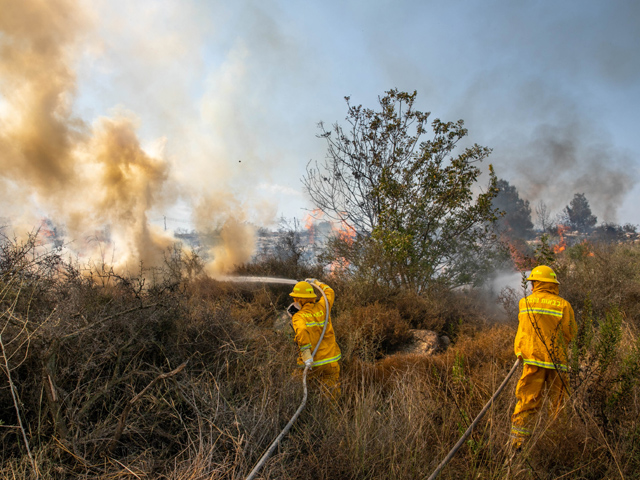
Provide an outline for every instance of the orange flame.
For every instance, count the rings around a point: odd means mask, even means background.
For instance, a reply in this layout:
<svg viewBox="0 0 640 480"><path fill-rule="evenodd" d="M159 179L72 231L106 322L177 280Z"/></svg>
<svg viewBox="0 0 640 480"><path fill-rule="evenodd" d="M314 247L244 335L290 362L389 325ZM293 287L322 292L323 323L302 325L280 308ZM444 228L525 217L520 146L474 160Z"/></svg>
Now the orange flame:
<svg viewBox="0 0 640 480"><path fill-rule="evenodd" d="M339 226L337 227L334 225L332 226L333 230L340 239L344 241L349 245L353 245L353 243L356 237L356 232L355 228L350 225L343 219L342 219Z"/></svg>
<svg viewBox="0 0 640 480"><path fill-rule="evenodd" d="M527 270L529 261L514 245L507 244L510 256L515 266L519 270Z"/></svg>
<svg viewBox="0 0 640 480"><path fill-rule="evenodd" d="M556 254L561 252L565 250L567 245L566 242L564 235L569 229L569 227L564 225L558 225L557 230L560 239L558 243L554 246L553 250Z"/></svg>
<svg viewBox="0 0 640 480"><path fill-rule="evenodd" d="M51 224L47 218L42 218L40 224L38 231L38 245L44 245L52 242L56 235L55 231L51 228Z"/></svg>
<svg viewBox="0 0 640 480"><path fill-rule="evenodd" d="M333 233L336 237L350 245L355 241L357 234L355 228L347 223L346 218L346 213L340 212L340 222L329 221ZM314 209L303 218L304 227L309 233L309 240L312 244L315 239L316 222L324 218L324 212L319 209ZM348 268L349 263L346 259L341 257L333 261L327 268L332 275Z"/></svg>
<svg viewBox="0 0 640 480"><path fill-rule="evenodd" d="M356 238L356 231L354 227L348 224L345 218L348 216L343 211L340 216L341 218L339 225L332 223L332 230L338 238L346 243L350 246L352 245ZM347 269L351 263L344 258L340 257L332 262L329 267L331 274L334 274Z"/></svg>
<svg viewBox="0 0 640 480"><path fill-rule="evenodd" d="M331 262L328 267L330 274L333 275L340 272L345 270L349 267L350 263L343 257L341 257Z"/></svg>
<svg viewBox="0 0 640 480"><path fill-rule="evenodd" d="M320 220L324 215L321 209L315 209L305 216L303 220L305 224L305 229L310 230L314 230L315 221Z"/></svg>
<svg viewBox="0 0 640 480"><path fill-rule="evenodd" d="M355 228L348 224L345 219L347 214L343 213L340 215L341 219L338 223L330 221L332 232L340 239L346 242L350 245L352 245L356 237L356 232ZM319 209L314 209L303 218L304 227L309 233L310 242L313 243L315 234L315 223L324 217L324 212Z"/></svg>
<svg viewBox="0 0 640 480"><path fill-rule="evenodd" d="M501 243L506 246L514 266L519 271L529 270L535 266L535 259L534 259L526 254L526 245L522 241L514 240L505 235L501 235Z"/></svg>
<svg viewBox="0 0 640 480"><path fill-rule="evenodd" d="M315 222L323 217L324 213L319 209L314 209L308 214L303 219L304 223L304 227L309 233L309 242L313 244L315 240Z"/></svg>
<svg viewBox="0 0 640 480"><path fill-rule="evenodd" d="M585 239L582 243L583 246L585 247L586 251L584 254L586 256L591 257L595 257L595 255L593 251L592 252L590 248L589 242Z"/></svg>

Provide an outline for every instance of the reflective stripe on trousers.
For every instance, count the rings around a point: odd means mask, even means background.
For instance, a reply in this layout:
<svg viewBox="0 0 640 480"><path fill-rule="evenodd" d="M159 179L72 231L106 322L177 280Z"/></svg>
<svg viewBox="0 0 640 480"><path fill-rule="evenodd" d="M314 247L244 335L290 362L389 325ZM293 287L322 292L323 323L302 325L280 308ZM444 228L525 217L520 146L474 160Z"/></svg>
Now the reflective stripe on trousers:
<svg viewBox="0 0 640 480"><path fill-rule="evenodd" d="M564 364L559 363L547 362L539 360L534 359L530 359L524 358L522 352L517 352L516 355L522 358L522 363L531 365L548 369L555 369L564 371L568 371L568 366Z"/></svg>

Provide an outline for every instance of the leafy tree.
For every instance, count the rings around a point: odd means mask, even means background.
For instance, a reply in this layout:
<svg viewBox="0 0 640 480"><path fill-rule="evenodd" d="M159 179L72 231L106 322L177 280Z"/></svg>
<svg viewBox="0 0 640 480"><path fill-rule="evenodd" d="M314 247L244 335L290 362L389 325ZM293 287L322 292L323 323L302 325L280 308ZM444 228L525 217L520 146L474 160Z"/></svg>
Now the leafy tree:
<svg viewBox="0 0 640 480"><path fill-rule="evenodd" d="M565 209L571 227L583 233L589 232L597 223L597 217L592 214L589 204L584 193L576 193L570 203Z"/></svg>
<svg viewBox="0 0 640 480"><path fill-rule="evenodd" d="M521 199L515 186L510 185L508 181L501 179L496 184L498 191L497 195L493 200L493 206L504 213L496 222L496 228L502 234L510 238L528 239L533 237L533 224L531 220L531 209L528 200Z"/></svg>
<svg viewBox="0 0 640 480"><path fill-rule="evenodd" d="M490 149L476 145L466 148L457 156L452 155L454 148L467 133L462 120L447 123L435 118L431 123L432 139L423 139L428 130L428 114L414 109L417 92L407 93L393 89L379 100L380 111L352 105L346 96L348 110L346 128L336 123L329 131L320 123L322 132L319 136L327 141L328 154L323 164L309 162L303 182L313 201L329 217L346 223L355 229L355 238L336 238L331 244L333 254L345 260L351 271L371 281L420 291L436 280L452 286L474 282L486 259L487 250L483 248L491 238L487 226L497 218L491 201L497 192L495 175L490 164L488 188L476 196L473 191L481 171L477 164L489 155Z"/></svg>

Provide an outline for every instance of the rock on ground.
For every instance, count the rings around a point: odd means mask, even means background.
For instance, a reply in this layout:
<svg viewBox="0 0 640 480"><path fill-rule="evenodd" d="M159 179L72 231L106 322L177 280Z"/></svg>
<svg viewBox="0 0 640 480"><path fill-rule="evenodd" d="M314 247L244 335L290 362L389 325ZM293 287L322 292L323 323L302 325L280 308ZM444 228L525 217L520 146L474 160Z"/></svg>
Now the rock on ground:
<svg viewBox="0 0 640 480"><path fill-rule="evenodd" d="M412 334L413 340L401 347L397 353L406 354L432 355L442 348L446 348L450 342L449 338L445 336L439 337L436 331L416 329L411 329L410 332Z"/></svg>

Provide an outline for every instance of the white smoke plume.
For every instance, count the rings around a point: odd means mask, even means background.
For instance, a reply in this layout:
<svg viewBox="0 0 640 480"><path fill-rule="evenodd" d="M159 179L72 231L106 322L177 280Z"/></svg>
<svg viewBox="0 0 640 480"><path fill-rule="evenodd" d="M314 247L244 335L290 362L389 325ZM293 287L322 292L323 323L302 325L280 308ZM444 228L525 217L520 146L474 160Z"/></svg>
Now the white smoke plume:
<svg viewBox="0 0 640 480"><path fill-rule="evenodd" d="M150 267L160 263L167 248L175 241L170 234L151 224L150 215L157 215L180 199L188 204L193 201L191 191L203 191L214 182L204 182L198 170L176 175L173 168L177 160L170 158L162 147L168 139L161 139L153 150L142 146L138 133L142 126L136 114L121 108L115 108L110 115L92 119L83 118L73 109L78 89L75 65L95 27L93 14L84 3L73 0L0 0L0 156L0 202L4 218L10 218L13 229L19 234L33 229L45 217L65 229L72 251L89 259L98 260L97 255L105 256L104 248L112 248L116 267L133 268L140 262ZM225 190L198 206L194 225L203 231L221 229L209 251L211 261L207 268L210 273L228 272L236 264L247 261L253 253L254 243L252 228L246 223L247 216L227 185ZM220 189L231 176L220 167L224 162L210 162L209 169ZM187 147L184 154L198 156L197 148Z"/></svg>

